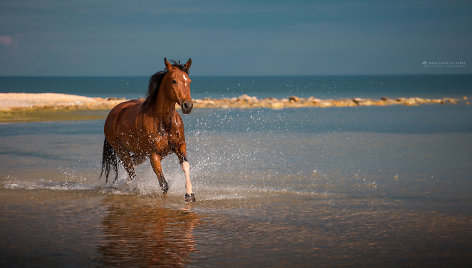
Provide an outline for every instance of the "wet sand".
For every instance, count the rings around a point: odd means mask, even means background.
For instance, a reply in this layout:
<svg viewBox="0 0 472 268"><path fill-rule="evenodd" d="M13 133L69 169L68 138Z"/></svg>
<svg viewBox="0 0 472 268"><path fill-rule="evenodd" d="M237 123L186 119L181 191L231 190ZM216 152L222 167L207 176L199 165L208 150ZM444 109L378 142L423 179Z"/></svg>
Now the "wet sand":
<svg viewBox="0 0 472 268"><path fill-rule="evenodd" d="M241 200L202 201L185 206L173 197L164 198L158 197L109 195L90 191L11 190L0 189L0 197L7 202L0 209L2 216L0 235L4 238L0 243L2 250L0 263L4 266L59 266L147 266L197 267L246 266L349 267L448 266L465 267L470 261L471 215L441 213L434 211L421 211L405 208L405 203L386 202L375 198L351 198L313 196L301 198L292 194L272 194L270 200L259 197ZM337 201L336 207L329 203L333 198Z"/></svg>
<svg viewBox="0 0 472 268"><path fill-rule="evenodd" d="M70 120L79 120L100 119L105 117L109 110L127 99L109 98L96 98L74 95L51 93L0 93L0 122L43 121ZM216 99L207 98L201 99L194 99L194 108L221 108L225 109L232 108L244 109L259 108L281 109L286 108L318 107L322 108L333 107L381 106L403 105L408 106L413 106L429 104L456 104L461 103L469 105L468 97L459 98L446 98L434 99L413 97L407 98L391 98L383 97L379 99L356 98L332 99L319 99L314 97L302 98L295 96L280 99L272 98L266 98L260 99L246 95L240 97Z"/></svg>

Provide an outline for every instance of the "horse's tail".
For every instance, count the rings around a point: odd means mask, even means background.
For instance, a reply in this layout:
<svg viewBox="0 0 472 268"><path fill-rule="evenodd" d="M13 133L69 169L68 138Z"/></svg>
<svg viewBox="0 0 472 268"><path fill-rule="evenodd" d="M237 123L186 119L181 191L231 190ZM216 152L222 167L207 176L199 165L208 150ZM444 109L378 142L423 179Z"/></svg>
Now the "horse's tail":
<svg viewBox="0 0 472 268"><path fill-rule="evenodd" d="M105 172L106 184L108 181L108 177L112 166L115 172L115 176L114 183L118 178L118 158L116 152L106 139L104 141L103 151L102 164L101 173L99 179L102 177L104 170Z"/></svg>

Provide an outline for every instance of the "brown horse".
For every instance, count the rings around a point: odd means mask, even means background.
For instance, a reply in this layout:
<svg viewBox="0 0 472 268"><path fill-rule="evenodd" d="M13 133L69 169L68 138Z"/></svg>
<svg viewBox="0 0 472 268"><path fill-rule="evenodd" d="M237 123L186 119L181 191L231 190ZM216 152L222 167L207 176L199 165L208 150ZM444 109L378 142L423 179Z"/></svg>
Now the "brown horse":
<svg viewBox="0 0 472 268"><path fill-rule="evenodd" d="M142 163L149 157L153 170L157 176L160 186L165 194L168 190L168 185L162 173L161 160L167 155L174 152L178 157L186 179L186 187L185 202L195 202L195 197L192 191L187 156L183 122L179 114L175 109L175 103L179 104L183 113L189 114L193 108L193 104L190 93L190 79L188 75L188 71L191 65L191 59L184 65L174 61L169 62L164 58L166 70L156 73L150 78L148 92L145 100L130 100L119 104L112 109L106 120L104 128L105 138L103 150L102 170L100 178L105 170L107 183L111 165L114 169L116 182L118 175L118 160L122 163L131 181L135 176L134 166Z"/></svg>

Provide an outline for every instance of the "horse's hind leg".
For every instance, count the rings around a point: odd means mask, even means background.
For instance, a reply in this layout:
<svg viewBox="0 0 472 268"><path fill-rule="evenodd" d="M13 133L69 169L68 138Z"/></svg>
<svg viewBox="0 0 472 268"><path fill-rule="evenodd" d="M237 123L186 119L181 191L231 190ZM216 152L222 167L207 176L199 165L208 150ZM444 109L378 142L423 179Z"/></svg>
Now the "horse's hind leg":
<svg viewBox="0 0 472 268"><path fill-rule="evenodd" d="M132 160L132 164L135 166L142 164L145 160L146 160L147 156L133 155L131 156Z"/></svg>
<svg viewBox="0 0 472 268"><path fill-rule="evenodd" d="M130 180L134 179L136 175L135 172L133 162L133 160L129 152L124 150L119 150L118 153L118 155L123 165L129 176L129 177Z"/></svg>
<svg viewBox="0 0 472 268"><path fill-rule="evenodd" d="M156 154L154 153L150 155L150 159L151 165L158 179L159 183L159 184L164 194L166 194L168 190L168 184L166 181L162 172L161 162L161 158Z"/></svg>

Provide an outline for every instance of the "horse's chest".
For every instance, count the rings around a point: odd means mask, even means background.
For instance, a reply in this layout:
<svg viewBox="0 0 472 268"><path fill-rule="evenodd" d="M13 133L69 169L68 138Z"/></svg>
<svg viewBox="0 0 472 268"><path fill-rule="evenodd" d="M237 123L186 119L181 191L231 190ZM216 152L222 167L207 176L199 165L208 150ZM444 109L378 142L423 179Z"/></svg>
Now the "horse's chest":
<svg viewBox="0 0 472 268"><path fill-rule="evenodd" d="M160 135L156 137L155 137L153 142L156 147L160 149L163 149L169 147L170 143L169 135L165 134L166 135Z"/></svg>
<svg viewBox="0 0 472 268"><path fill-rule="evenodd" d="M170 135L166 133L165 134L161 134L153 135L149 141L148 143L150 147L151 151L156 152L162 155L165 155L169 153L172 149L173 148L171 139L171 135Z"/></svg>

